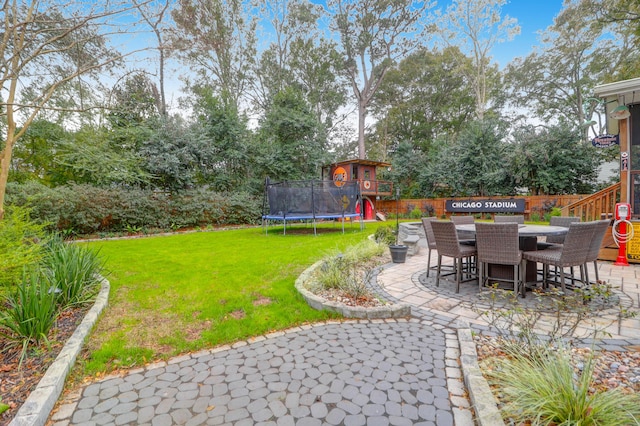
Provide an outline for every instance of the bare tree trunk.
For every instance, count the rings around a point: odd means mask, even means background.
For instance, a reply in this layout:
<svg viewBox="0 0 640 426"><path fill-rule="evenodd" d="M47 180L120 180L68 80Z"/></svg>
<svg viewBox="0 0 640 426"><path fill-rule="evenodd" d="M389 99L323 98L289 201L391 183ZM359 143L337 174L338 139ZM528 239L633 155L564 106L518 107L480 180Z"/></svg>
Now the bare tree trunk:
<svg viewBox="0 0 640 426"><path fill-rule="evenodd" d="M365 101L360 99L358 107L358 159L366 159L365 138L365 122L367 113Z"/></svg>
<svg viewBox="0 0 640 426"><path fill-rule="evenodd" d="M13 106L16 82L15 79L11 81L12 90L9 91L9 97L6 104L7 106L6 114L7 120L6 137L5 146L2 152L0 152L0 220L4 219L4 203L7 184L12 155L13 147L15 143L16 129L13 113Z"/></svg>
<svg viewBox="0 0 640 426"><path fill-rule="evenodd" d="M161 103L160 114L164 117L168 116L167 115L165 92L165 85L164 70L165 62L164 49L164 45L159 45L159 56L160 54L159 63L159 77L160 89ZM161 39L160 35L158 35L159 44Z"/></svg>

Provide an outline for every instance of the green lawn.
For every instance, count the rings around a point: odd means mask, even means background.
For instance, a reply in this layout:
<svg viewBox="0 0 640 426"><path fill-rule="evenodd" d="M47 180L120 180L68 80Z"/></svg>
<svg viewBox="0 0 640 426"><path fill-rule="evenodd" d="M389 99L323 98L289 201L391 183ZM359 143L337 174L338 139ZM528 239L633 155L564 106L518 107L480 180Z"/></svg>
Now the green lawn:
<svg viewBox="0 0 640 426"><path fill-rule="evenodd" d="M339 225L325 227L314 237L312 229L297 225L282 236L281 228L266 235L261 228L196 233L125 240L105 241L90 243L105 258L111 289L110 302L86 346L88 351L82 361L86 375L139 365L157 359L227 343L304 323L330 318L329 314L310 309L294 289L294 281L302 271L324 255L361 241L374 232L380 224L367 222L365 232L360 232L359 227L347 224L345 234L341 233Z"/></svg>

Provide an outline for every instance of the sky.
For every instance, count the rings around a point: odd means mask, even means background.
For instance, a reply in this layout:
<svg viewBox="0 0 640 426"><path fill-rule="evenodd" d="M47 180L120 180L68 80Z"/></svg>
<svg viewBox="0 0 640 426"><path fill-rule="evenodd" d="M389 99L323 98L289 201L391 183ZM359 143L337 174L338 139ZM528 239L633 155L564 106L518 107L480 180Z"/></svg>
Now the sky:
<svg viewBox="0 0 640 426"><path fill-rule="evenodd" d="M562 9L563 0L511 0L502 7L502 15L508 15L517 20L522 32L511 41L497 44L492 51L492 58L498 65L502 69L511 61L517 57L523 57L529 54L538 43L537 33L553 24L553 19ZM176 71L174 64L167 77L168 89L170 99L174 104L181 91L182 84L177 77L184 73ZM452 0L438 0L435 9L444 10Z"/></svg>
<svg viewBox="0 0 640 426"><path fill-rule="evenodd" d="M517 57L523 57L529 54L533 50L533 46L538 45L537 33L552 25L554 17L562 10L563 0L513 0L502 7L503 16L508 15L513 18L516 18L521 29L520 35L516 36L513 41L499 44L493 49L493 57L502 69L509 62ZM445 3L440 2L441 6Z"/></svg>

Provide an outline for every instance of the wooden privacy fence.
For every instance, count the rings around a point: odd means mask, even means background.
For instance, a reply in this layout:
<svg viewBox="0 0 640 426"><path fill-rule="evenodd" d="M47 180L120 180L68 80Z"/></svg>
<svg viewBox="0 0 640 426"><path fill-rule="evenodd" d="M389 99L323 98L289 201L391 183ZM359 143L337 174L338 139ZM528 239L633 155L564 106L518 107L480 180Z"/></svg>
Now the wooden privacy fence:
<svg viewBox="0 0 640 426"><path fill-rule="evenodd" d="M531 213L537 213L542 217L545 213L550 211L554 207L562 208L590 196L588 195L560 195L552 196L548 195L513 197L469 197L447 198L417 199L401 199L398 203L398 210L401 216L408 216L415 208L420 209L423 216L449 217L452 213L445 211L445 204L447 200L465 201L482 200L489 198L493 200L507 200L515 198L525 199L525 218L529 221ZM396 210L396 200L377 200L375 203L377 211L387 214L395 214Z"/></svg>

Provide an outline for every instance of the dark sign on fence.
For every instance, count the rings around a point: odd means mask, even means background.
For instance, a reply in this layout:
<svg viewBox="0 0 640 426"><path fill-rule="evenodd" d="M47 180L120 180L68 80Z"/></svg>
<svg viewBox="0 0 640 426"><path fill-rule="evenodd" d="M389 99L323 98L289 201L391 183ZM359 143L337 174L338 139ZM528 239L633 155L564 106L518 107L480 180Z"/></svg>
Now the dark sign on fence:
<svg viewBox="0 0 640 426"><path fill-rule="evenodd" d="M525 199L474 199L472 200L446 200L445 207L447 212L458 213L525 213Z"/></svg>

